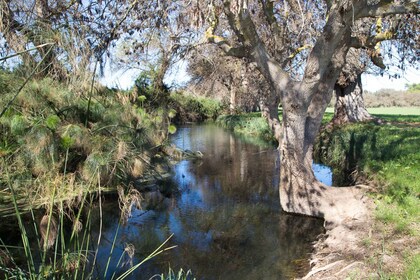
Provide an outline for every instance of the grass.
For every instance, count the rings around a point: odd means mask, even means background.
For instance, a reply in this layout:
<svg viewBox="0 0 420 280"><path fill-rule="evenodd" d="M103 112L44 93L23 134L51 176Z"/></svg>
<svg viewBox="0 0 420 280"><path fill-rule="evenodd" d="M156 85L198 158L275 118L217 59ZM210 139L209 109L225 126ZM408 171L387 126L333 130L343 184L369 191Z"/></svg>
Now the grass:
<svg viewBox="0 0 420 280"><path fill-rule="evenodd" d="M371 123L353 124L322 132L315 151L321 161L328 165L335 167L335 170L344 170L346 174L352 174L350 183L361 182L375 187L376 192L372 196L377 206L374 215L376 219L375 235L379 238L383 238L386 246L390 248L396 247L394 241L400 239L407 239L405 246L409 247L420 243L420 173L420 127L416 124L409 124L414 119L412 115L400 116L385 115L385 118L394 122L388 124L378 125ZM420 273L417 267L419 259L419 253L408 250L403 257L401 249L390 249L387 254L399 255L404 260L403 269L395 272L393 267L379 268L383 279L416 279ZM378 256L385 255L379 251ZM395 122L396 118L403 123ZM371 242L377 244L378 240ZM415 120L419 116L414 116Z"/></svg>
<svg viewBox="0 0 420 280"><path fill-rule="evenodd" d="M224 115L220 116L216 119L216 123L220 126L241 135L247 135L264 140L270 142L274 142L276 141L273 136L271 131L266 121L261 117L260 113L248 113L250 114L234 115Z"/></svg>
<svg viewBox="0 0 420 280"><path fill-rule="evenodd" d="M100 219L100 231L96 240L93 238L91 214L94 199L89 198L85 195L76 213L64 207L62 201L56 208L54 196L50 199L51 203L49 208L39 224L35 220L33 210L29 219L21 213L14 198L15 213L19 226L21 241L21 245L15 246L6 245L0 238L0 279L11 279L31 280L40 279L100 279L104 278L121 280L127 278L133 272L141 267L145 262L174 247L165 247L171 236L140 262L127 268L121 261L126 254L129 258L133 258L127 250L123 251L116 266L118 270L123 268L123 273L119 275L112 271L108 271L110 261L112 257L118 234L119 224L116 230L115 236L112 242L107 265L103 271L99 271L95 265L101 240L102 215ZM178 274L179 278L170 270L168 277L163 279L190 279L191 272L184 273L181 269ZM70 232L68 228L68 217L72 217L72 226ZM101 201L99 197L99 212L101 213ZM125 201L132 206L134 201ZM24 250L24 259L19 256ZM86 220L85 224L81 225L81 220ZM9 180L9 185L13 193L12 185ZM33 236L29 236L28 232L32 232Z"/></svg>
<svg viewBox="0 0 420 280"><path fill-rule="evenodd" d="M194 100L188 97L172 97L156 106L139 96L137 90L119 91L108 89L95 84L90 92L75 87L71 89L48 78L40 79L25 79L14 73L0 70L0 107L3 113L0 118L0 217L10 215L17 217L22 245L11 246L0 239L0 279L93 279L99 272L106 277L109 264L104 271L94 271L98 247L101 241L101 232L97 240L92 240L90 213L94 200L101 206L101 194L105 191L117 191L130 194L120 197L122 212L127 217L132 208L141 196L138 192L132 192L131 185L137 179L144 181L167 172L164 151L168 134L175 132L174 117L181 111L189 110L206 118L213 118L220 108L219 104L209 99ZM146 261L171 248L164 248L166 242L139 263L129 268L120 276L113 274L111 279L124 279ZM179 271L176 275L171 269L166 277L162 273L162 279L191 279L191 272ZM39 208L45 208L45 214L40 223L35 221L34 211ZM69 233L68 223L73 224ZM29 213L32 217L24 218Z"/></svg>
<svg viewBox="0 0 420 280"><path fill-rule="evenodd" d="M70 91L67 87L47 78L39 80L29 80L19 93L13 103L9 106L9 102L14 96L25 80L14 73L0 71L0 108L8 108L0 119L0 157L5 160L0 162L0 215L4 214L5 208L12 210L10 196L4 176L6 167L10 167L10 174L19 202L29 198L32 205L45 205L49 203L44 199L52 196L50 194L58 183L65 182L57 191L56 198L63 198L76 196L98 183L104 187L115 188L119 184L128 185L133 178L152 176L155 172L150 166L154 156L161 152L159 147L164 144L171 126L170 117L165 108L145 108L135 97L135 91L115 91L96 85L92 93L74 89ZM100 181L96 180L99 175Z"/></svg>
<svg viewBox="0 0 420 280"><path fill-rule="evenodd" d="M376 117L388 122L420 122L420 107L379 107L377 108L367 108L368 112ZM328 107L326 111L324 118L327 122L332 117L334 112L334 108Z"/></svg>

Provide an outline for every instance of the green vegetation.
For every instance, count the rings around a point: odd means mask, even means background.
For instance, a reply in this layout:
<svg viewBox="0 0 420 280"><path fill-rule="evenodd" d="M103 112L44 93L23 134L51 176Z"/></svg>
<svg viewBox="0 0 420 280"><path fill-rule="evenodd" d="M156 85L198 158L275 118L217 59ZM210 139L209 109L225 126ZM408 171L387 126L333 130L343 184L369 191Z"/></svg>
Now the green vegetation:
<svg viewBox="0 0 420 280"><path fill-rule="evenodd" d="M177 113L173 121L176 123L197 122L201 122L207 120L215 120L225 109L220 102L213 99L202 97L195 97L191 95L186 94L182 92L174 92L170 94L169 103L170 107L174 109Z"/></svg>
<svg viewBox="0 0 420 280"><path fill-rule="evenodd" d="M130 186L134 180L148 181L166 171L165 147L168 133L174 133L176 128L172 123L184 104L195 106L195 113L201 114L203 119L214 116L220 109L218 103L205 99L197 101L179 94L160 98L160 105L147 101L153 98L153 90L149 86L147 93L139 96L139 87L126 91L111 90L96 84L92 91L83 87L71 90L66 86L47 78L29 80L24 88L25 79L15 73L0 71L0 108L7 108L0 119L0 216L12 215L17 219L22 242L19 246L11 246L0 239L0 278L11 279L79 279L101 278L94 275L97 250L92 242L91 211L97 198L101 208L101 193L118 190L122 218L129 215L132 207L140 203L141 194ZM147 260L171 248L162 248L165 243L148 257L119 276L114 274L111 279L123 279ZM181 271L177 274L170 270L167 279L190 279L191 273ZM45 214L40 223L36 222L34 208L45 208ZM18 93L14 102L8 103ZM69 233L68 223L73 224ZM104 277L108 272L108 265L104 272ZM122 254L128 254L126 249Z"/></svg>
<svg viewBox="0 0 420 280"><path fill-rule="evenodd" d="M247 135L259 138L269 142L274 142L276 141L273 136L271 131L266 121L262 118L260 113L248 113L250 114L232 115L224 115L220 116L216 119L216 123L220 126L236 133L240 134Z"/></svg>
<svg viewBox="0 0 420 280"><path fill-rule="evenodd" d="M12 209L9 190L4 175L8 171L18 200L26 199L26 205L46 205L53 189L57 192L55 199L59 200L73 197L89 191L97 185L114 189L120 184L128 185L131 179L153 175L156 172L149 167L154 158L167 136L170 119L164 108L147 108L135 99L135 91L117 91L97 86L90 93L83 89L70 91L65 87L48 78L40 80L31 80L22 91L0 120L0 155L3 160L0 166L0 196L2 208L0 212ZM0 89L1 93L0 108L4 108L24 80L14 73L0 72ZM57 189L57 184L67 182Z"/></svg>
<svg viewBox="0 0 420 280"><path fill-rule="evenodd" d="M366 183L374 187L375 191L372 195L377 206L375 213L378 239L383 239L384 245L388 254L403 254L405 272L391 272L390 277L409 279L418 274L418 266L419 254L411 250L408 245L405 250L395 249L395 243L391 240L406 239L407 244L419 244L420 232L420 175L418 171L420 167L420 127L416 124L406 123L411 120L413 116L399 117L397 119L403 123L377 125L370 123L356 124L325 130L321 134L315 150L319 160L339 171L344 171L345 177L341 183L350 184L358 182ZM395 120L394 116L383 116L387 119ZM374 248L373 244L366 247Z"/></svg>
<svg viewBox="0 0 420 280"><path fill-rule="evenodd" d="M406 84L407 91L411 93L420 93L420 83L415 83L411 84Z"/></svg>

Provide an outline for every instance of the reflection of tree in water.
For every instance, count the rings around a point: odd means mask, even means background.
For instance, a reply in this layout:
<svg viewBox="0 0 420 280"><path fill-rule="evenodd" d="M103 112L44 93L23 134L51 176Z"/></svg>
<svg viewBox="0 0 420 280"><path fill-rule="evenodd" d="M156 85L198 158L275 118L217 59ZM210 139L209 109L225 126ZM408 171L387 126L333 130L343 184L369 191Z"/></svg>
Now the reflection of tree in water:
<svg viewBox="0 0 420 280"><path fill-rule="evenodd" d="M255 199L255 196L271 198L278 197L278 166L276 166L277 151L268 149L263 149L258 147L238 140L231 135L228 136L224 135L217 135L213 141L207 141L207 146L206 157L198 164L191 165L191 169L200 185L207 184L203 191L209 187L214 186L220 186L222 194L241 199L245 199L249 201Z"/></svg>
<svg viewBox="0 0 420 280"><path fill-rule="evenodd" d="M221 130L213 129L192 129L187 132L184 149L199 150L205 154L204 160L179 162L171 182L165 183L175 185L181 191L170 198L165 198L159 208L148 212L134 210L133 216L121 230L117 246L123 248L125 243L133 243L136 249L136 259L141 260L163 242L170 234L175 233L169 245L177 245L177 248L163 254L148 262L137 272L136 277L143 279L167 270L169 265L175 271L180 268L191 269L198 279L275 279L290 278L294 276L296 265L293 260L308 259L309 243L314 239L322 225L319 221L302 217L291 216L281 213L278 201L278 178L277 153L239 141ZM112 240L116 225L108 221L108 216L117 221L115 205L104 211L112 215L104 214L104 234L106 239Z"/></svg>

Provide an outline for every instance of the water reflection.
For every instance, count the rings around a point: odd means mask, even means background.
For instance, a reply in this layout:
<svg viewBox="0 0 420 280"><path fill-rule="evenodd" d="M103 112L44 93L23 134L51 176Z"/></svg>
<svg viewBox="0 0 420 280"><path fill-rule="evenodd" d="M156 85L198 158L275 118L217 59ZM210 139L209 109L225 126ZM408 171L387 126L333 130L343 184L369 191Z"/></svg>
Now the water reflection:
<svg viewBox="0 0 420 280"><path fill-rule="evenodd" d="M120 273L117 267L118 259L127 244L133 244L135 248L134 262L141 260L151 252L172 233L175 234L169 243L178 247L162 254L148 262L135 272L131 279L149 279L155 274L167 271L169 266L176 271L180 268L186 270L191 269L197 279L289 279L297 275L297 267L307 265L306 260L310 251L310 243L322 229L322 222L315 219L286 215L280 211L278 194L279 168L278 154L274 148L264 148L247 143L216 127L206 125L180 128L171 141L183 149L198 150L204 154L204 158L200 160L179 162L174 168L174 174L171 180L163 183L167 186L176 186L180 192L170 197L163 197L158 207L150 207L151 210L134 210L133 215L124 226L118 227L118 214L116 202L105 203L104 211L103 238L99 251L98 272L106 265L114 236L118 228L118 240L113 253L110 272L105 278L109 278L113 272ZM121 261L129 265L130 259L126 257Z"/></svg>

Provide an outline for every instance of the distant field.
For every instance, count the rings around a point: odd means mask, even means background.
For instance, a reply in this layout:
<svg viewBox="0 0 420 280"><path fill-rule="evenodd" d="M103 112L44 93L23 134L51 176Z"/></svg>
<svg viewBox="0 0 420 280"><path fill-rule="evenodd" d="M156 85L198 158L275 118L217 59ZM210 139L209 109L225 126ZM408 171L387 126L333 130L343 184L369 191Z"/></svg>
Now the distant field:
<svg viewBox="0 0 420 280"><path fill-rule="evenodd" d="M420 107L381 107L377 108L368 108L369 113L376 115L420 115ZM334 112L334 108L330 107L332 108L327 108L326 112L328 113L332 113Z"/></svg>
<svg viewBox="0 0 420 280"><path fill-rule="evenodd" d="M420 122L420 107L381 107L377 108L368 108L369 113L381 119L386 121L403 122ZM324 117L324 122L330 121L333 115L334 108L327 108L326 113Z"/></svg>
<svg viewBox="0 0 420 280"><path fill-rule="evenodd" d="M388 115L420 115L420 107L382 107L380 108L368 108L369 113L373 114Z"/></svg>

